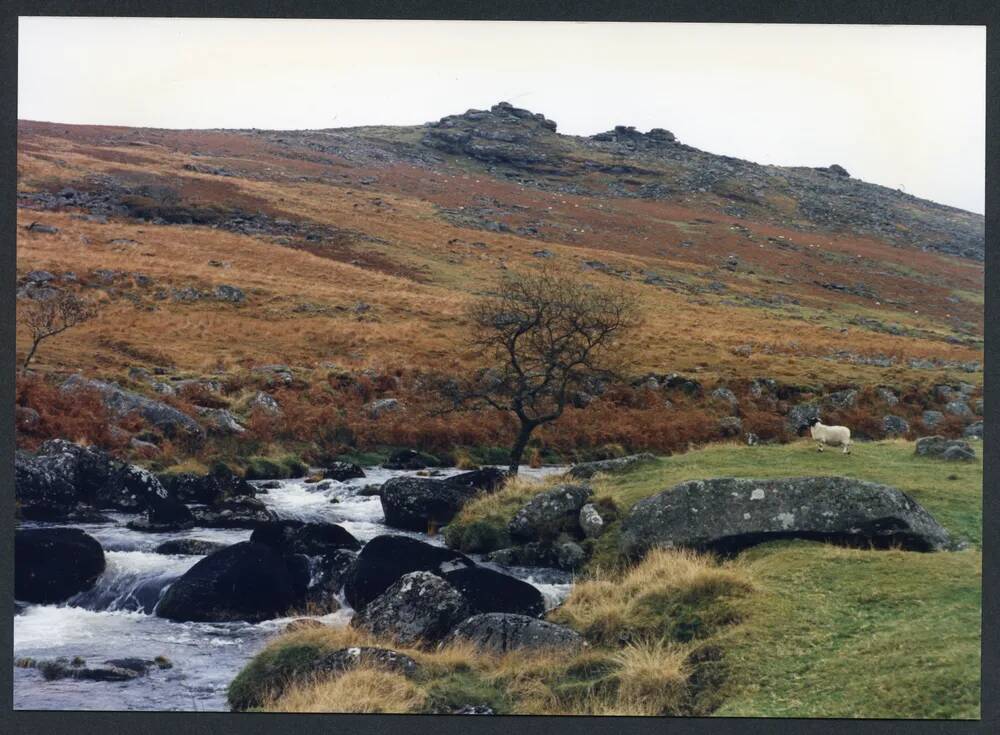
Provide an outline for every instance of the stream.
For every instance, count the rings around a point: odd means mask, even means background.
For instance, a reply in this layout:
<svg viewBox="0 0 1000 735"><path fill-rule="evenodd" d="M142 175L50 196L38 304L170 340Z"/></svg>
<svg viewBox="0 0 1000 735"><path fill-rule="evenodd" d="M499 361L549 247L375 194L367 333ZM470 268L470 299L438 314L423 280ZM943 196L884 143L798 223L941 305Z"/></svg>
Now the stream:
<svg viewBox="0 0 1000 735"><path fill-rule="evenodd" d="M255 624L174 622L154 616L153 609L165 589L204 557L156 554L154 549L166 540L190 538L232 544L250 539L251 529L196 528L171 533L145 533L125 528L137 515L107 512L110 522L95 524L22 523L21 528L73 525L99 540L106 554L106 569L92 588L59 605L30 605L14 619L14 658L82 657L88 665L99 665L110 658L166 656L173 668L151 670L149 674L124 683L69 679L46 682L38 669L14 668L14 708L24 710L142 710L227 711L226 688L235 675L263 646L293 618L274 619ZM366 477L339 482L331 481L324 491L299 479L279 481L281 486L258 495L280 518L340 524L364 544L375 536L391 533L411 536L436 545L444 545L440 537L385 527L379 497L358 495L360 488L417 472L366 468ZM554 569L499 567L472 555L478 563L518 577L538 587L550 608L561 602L570 591L571 575ZM353 612L341 597L342 609L318 619L329 625L348 625ZM536 469L522 468L522 475L538 478L566 470L562 466ZM460 472L454 469L441 471L441 477Z"/></svg>

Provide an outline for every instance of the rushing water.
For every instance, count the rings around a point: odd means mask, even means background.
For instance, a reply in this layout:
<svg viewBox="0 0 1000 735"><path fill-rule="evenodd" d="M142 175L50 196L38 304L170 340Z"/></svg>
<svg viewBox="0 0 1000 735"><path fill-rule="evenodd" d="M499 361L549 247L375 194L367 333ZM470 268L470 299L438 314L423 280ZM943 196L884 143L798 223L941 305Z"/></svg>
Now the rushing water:
<svg viewBox="0 0 1000 735"><path fill-rule="evenodd" d="M250 529L201 529L153 534L129 530L125 524L137 516L111 513L109 522L97 524L72 524L98 539L105 550L107 565L94 587L59 605L31 605L14 618L14 657L51 658L80 656L89 665L99 665L110 658L166 656L173 664L172 669L152 669L148 675L126 682L102 682L68 679L46 682L35 668L14 668L14 707L18 709L113 710L181 710L202 711L227 709L225 689L237 672L290 618L270 620L259 623L179 623L156 617L151 613L164 589L204 557L156 554L153 550L166 540L189 538L232 544L250 539ZM324 490L300 480L281 481L281 486L259 496L280 518L341 524L363 543L384 533L405 534L440 545L440 538L385 527L379 497L358 495L361 487L381 483L394 476L416 474L375 468L367 471L367 477L341 482L331 481ZM524 579L539 588L550 607L562 600L571 588L568 574L554 570L500 567L484 564ZM353 612L346 607L319 620L332 625L347 625ZM523 469L529 476L540 477L564 468ZM51 524L27 523L22 527L38 527ZM444 470L445 476L458 470Z"/></svg>

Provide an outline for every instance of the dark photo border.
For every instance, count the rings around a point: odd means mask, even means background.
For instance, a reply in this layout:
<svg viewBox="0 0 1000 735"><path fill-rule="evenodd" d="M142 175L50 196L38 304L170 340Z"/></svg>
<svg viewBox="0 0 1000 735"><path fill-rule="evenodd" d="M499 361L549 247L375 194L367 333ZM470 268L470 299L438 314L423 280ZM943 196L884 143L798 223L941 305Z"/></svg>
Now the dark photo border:
<svg viewBox="0 0 1000 735"><path fill-rule="evenodd" d="M998 476L999 413L992 410L985 415L983 544L982 721L958 721L599 717L565 716L472 717L419 715L310 715L226 713L36 712L12 710L14 487L15 229L17 82L17 21L18 15L351 18L706 22L987 25L986 254L986 309L984 391L988 407L1000 405L997 377L1000 310L999 250L995 242L1000 208L998 60L1000 5L996 0L913 0L906 2L879 0L734 0L711 3L700 0L668 0L656 2L576 0L572 2L436 0L350 0L342 2L243 0L142 2L135 0L6 0L0 4L0 226L0 306L3 316L0 328L0 533L0 606L0 733L74 734L143 733L173 735L277 733L281 734L346 733L361 735L481 735L604 734L652 735L656 733L973 733L1000 732L1000 710L997 705L1000 658L998 654L1000 503Z"/></svg>

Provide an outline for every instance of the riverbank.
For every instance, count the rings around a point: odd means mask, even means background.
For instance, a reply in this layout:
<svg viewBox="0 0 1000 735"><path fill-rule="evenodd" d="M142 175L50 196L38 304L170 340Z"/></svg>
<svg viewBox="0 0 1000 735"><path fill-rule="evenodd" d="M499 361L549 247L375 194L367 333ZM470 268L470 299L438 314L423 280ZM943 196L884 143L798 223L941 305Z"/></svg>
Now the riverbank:
<svg viewBox="0 0 1000 735"><path fill-rule="evenodd" d="M296 683L264 705L264 710L442 712L446 707L483 706L497 713L594 714L714 714L722 716L974 718L979 716L982 462L955 463L915 456L913 442L893 441L857 445L854 454L817 453L806 443L770 447L716 446L642 464L621 475L598 475L592 482L595 498L613 502L623 514L636 502L687 479L725 476L776 477L835 474L897 486L928 510L947 530L960 549L927 553L889 549L851 549L805 540L779 541L756 546L726 560L682 552L659 552L634 565L617 553L620 525L611 522L564 605L549 613L547 619L573 627L589 641L589 648L573 656L523 652L498 656L471 655L458 649L408 651L422 666L420 675L373 699L348 697L371 672L358 671L338 678L339 684ZM466 505L452 524L506 524L531 493L516 485ZM322 629L279 636L269 644L267 657L298 650L353 645L341 632Z"/></svg>

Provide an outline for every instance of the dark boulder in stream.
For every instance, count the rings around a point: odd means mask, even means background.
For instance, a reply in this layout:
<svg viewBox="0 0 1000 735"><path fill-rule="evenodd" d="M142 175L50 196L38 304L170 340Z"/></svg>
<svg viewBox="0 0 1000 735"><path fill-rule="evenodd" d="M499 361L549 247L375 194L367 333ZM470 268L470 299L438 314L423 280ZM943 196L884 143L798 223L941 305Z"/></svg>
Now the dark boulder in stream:
<svg viewBox="0 0 1000 735"><path fill-rule="evenodd" d="M472 614L485 613L514 613L536 617L541 616L545 610L544 600L539 590L531 584L506 574L482 567L472 567L455 570L444 574L444 578L468 600Z"/></svg>
<svg viewBox="0 0 1000 735"><path fill-rule="evenodd" d="M463 554L441 547L428 544L406 536L384 535L373 539L364 546L346 579L344 589L345 596L350 605L357 611L361 610L369 603L384 592L398 579L405 574L416 571L428 571L440 576L456 569L475 566L474 562Z"/></svg>
<svg viewBox="0 0 1000 735"><path fill-rule="evenodd" d="M106 562L103 550L99 542L79 529L65 528L17 530L15 536L15 571L14 596L17 600L43 604L61 602L78 593L90 588L104 571Z"/></svg>
<svg viewBox="0 0 1000 735"><path fill-rule="evenodd" d="M250 540L270 547L280 553L293 553L314 556L326 555L338 549L359 550L361 546L360 542L349 532L340 525L329 523L316 523L293 520L281 520L258 525L254 530Z"/></svg>
<svg viewBox="0 0 1000 735"><path fill-rule="evenodd" d="M178 621L201 621L216 622L242 620L249 622L257 622L283 615L297 602L292 572L282 557L267 546L250 542L241 542L212 553L197 563L167 589L156 608L156 616Z"/></svg>

